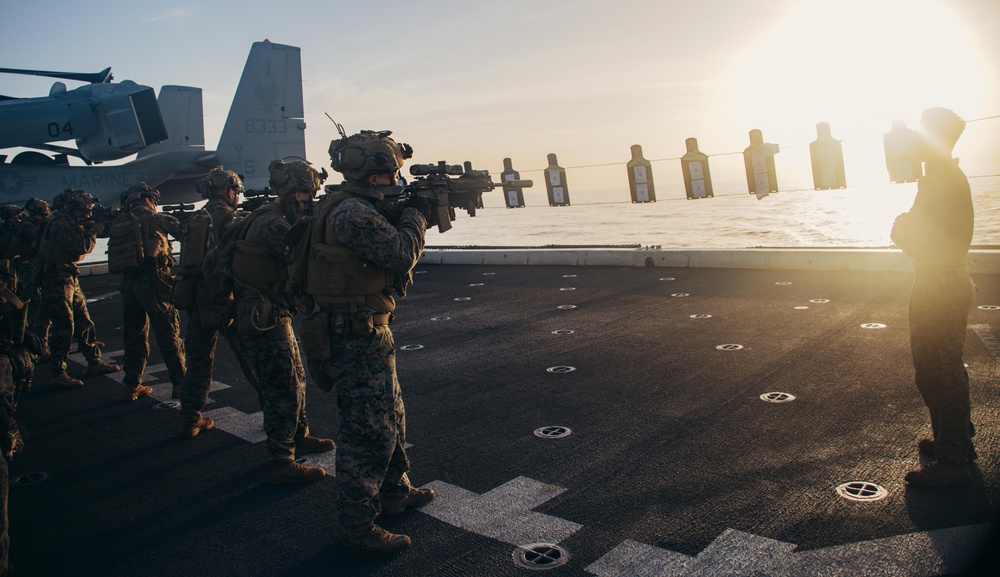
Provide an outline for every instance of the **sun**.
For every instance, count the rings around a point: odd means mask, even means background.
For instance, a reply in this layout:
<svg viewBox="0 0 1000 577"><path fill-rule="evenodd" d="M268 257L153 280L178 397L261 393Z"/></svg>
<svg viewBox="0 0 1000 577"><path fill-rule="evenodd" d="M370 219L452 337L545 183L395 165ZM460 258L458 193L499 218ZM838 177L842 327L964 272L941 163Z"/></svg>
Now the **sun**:
<svg viewBox="0 0 1000 577"><path fill-rule="evenodd" d="M912 123L924 108L943 105L965 115L991 107L980 101L986 93L982 71L988 69L985 58L968 32L946 4L930 0L811 0L789 3L787 13L769 29L758 30L756 38L734 62L725 82L730 96L727 110L731 122L746 128L761 128L767 141L788 144L806 143L815 138L815 124L828 121L836 138L845 140L845 151L851 145L880 153L881 137L896 117Z"/></svg>

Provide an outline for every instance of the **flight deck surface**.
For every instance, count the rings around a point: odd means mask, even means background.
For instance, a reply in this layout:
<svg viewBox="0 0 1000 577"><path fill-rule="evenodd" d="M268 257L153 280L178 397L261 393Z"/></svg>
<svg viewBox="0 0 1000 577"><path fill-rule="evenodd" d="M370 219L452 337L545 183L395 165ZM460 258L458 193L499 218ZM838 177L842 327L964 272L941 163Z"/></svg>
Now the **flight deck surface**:
<svg viewBox="0 0 1000 577"><path fill-rule="evenodd" d="M638 267L420 265L393 322L399 376L406 405L411 481L437 491L434 503L381 523L389 530L410 535L414 546L393 558L358 558L340 552L333 452L304 458L327 469L328 478L302 486L264 486L265 454L258 400L222 339L207 413L218 425L193 439L180 439L181 421L155 341L145 379L155 397L123 402L120 373L88 379L82 390L56 390L48 384L48 368L40 368L33 389L22 396L18 413L31 438L11 466L10 510L13 564L22 575L459 576L569 575L601 577L671 575L939 575L997 568L987 557L1000 506L1000 380L1000 275L975 275L979 291L969 322L966 349L979 456L972 485L939 489L907 488L902 476L920 463L915 442L930 433L929 417L912 381L907 314L910 274ZM114 274L81 279L106 357L122 358L121 303ZM306 406L313 435L337 439L336 399L309 382ZM82 356L73 353L71 373L83 371Z"/></svg>

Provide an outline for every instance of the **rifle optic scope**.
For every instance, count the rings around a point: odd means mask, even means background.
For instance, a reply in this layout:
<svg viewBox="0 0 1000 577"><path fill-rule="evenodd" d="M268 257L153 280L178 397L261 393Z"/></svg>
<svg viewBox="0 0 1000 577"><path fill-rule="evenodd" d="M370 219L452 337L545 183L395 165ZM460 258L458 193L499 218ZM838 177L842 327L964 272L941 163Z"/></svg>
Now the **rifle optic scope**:
<svg viewBox="0 0 1000 577"><path fill-rule="evenodd" d="M415 176L440 175L460 175L464 173L462 165L449 165L444 161L439 161L438 164L415 164L410 166L410 175Z"/></svg>

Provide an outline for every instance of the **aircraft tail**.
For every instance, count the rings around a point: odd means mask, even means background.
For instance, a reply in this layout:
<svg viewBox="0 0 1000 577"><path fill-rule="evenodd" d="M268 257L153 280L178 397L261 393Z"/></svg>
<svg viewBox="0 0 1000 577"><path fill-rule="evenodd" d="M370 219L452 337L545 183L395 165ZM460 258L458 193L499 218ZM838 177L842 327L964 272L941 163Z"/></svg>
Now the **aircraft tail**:
<svg viewBox="0 0 1000 577"><path fill-rule="evenodd" d="M289 157L306 158L304 130L305 129L300 51L298 47L276 44L265 40L253 44L221 135L215 156L219 164L244 175L246 188L260 190L266 187L269 177L267 168L272 160Z"/></svg>
<svg viewBox="0 0 1000 577"><path fill-rule="evenodd" d="M161 87L157 100L168 136L167 140L148 146L137 154L137 158L147 157L158 153L179 150L203 151L205 147L202 93L200 88L168 85Z"/></svg>

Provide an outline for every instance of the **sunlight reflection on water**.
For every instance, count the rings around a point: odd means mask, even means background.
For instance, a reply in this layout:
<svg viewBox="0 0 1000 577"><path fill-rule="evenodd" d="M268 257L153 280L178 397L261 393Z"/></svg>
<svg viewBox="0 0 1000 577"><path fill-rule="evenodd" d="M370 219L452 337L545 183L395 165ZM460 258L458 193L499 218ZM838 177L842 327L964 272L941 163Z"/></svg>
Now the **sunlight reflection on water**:
<svg viewBox="0 0 1000 577"><path fill-rule="evenodd" d="M543 186L527 190L527 207L507 210L499 190L487 194L475 219L460 211L452 229L443 235L433 228L427 235L427 247L514 247L560 245L583 246L637 245L681 249L722 249L764 247L890 247L890 231L894 218L911 207L917 184L888 184L826 191L802 190L775 193L760 200L749 194L731 194L691 201L676 197L645 204L631 204L626 193L580 193L570 197L574 204L567 207L548 207ZM976 212L974 246L1000 246L1000 177L970 178ZM106 260L106 242L99 239L97 249L84 260L94 262Z"/></svg>

